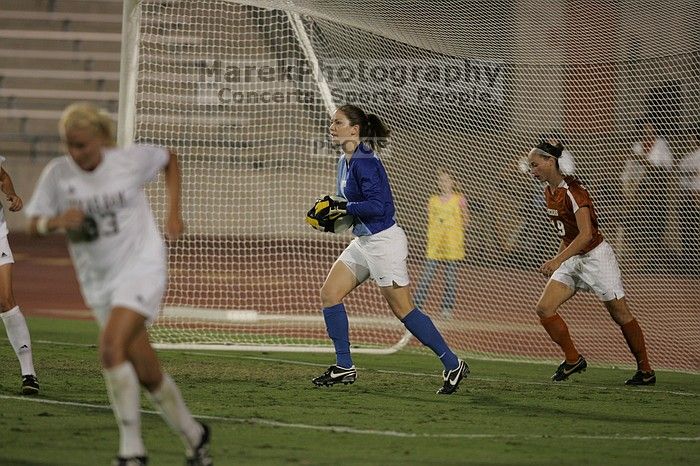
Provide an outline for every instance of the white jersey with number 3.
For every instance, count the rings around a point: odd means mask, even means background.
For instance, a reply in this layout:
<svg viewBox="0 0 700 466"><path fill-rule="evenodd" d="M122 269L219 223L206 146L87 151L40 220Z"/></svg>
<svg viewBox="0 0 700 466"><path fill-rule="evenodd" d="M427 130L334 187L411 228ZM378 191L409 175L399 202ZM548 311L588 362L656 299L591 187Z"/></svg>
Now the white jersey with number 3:
<svg viewBox="0 0 700 466"><path fill-rule="evenodd" d="M103 151L103 159L93 171L82 170L69 155L52 160L44 169L26 211L27 217L42 216L56 216L74 206L93 219L97 227L97 236L90 241L70 242L69 247L84 296L89 305L100 300L101 291L123 271L139 267L138 263L166 262L165 248L143 188L168 163L169 155L165 148L142 145L135 145L122 149L110 148Z"/></svg>

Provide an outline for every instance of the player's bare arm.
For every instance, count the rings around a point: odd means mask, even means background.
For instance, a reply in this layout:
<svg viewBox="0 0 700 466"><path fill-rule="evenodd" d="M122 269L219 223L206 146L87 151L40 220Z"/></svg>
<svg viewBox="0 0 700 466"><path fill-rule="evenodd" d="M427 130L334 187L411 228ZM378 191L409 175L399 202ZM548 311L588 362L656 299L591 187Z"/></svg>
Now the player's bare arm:
<svg viewBox="0 0 700 466"><path fill-rule="evenodd" d="M563 262L576 255L589 244L593 237L592 232L592 226L590 212L588 207L580 207L575 214L579 233L570 244L562 249L565 243L561 243L558 254L552 259L546 262L541 266L540 270L545 276L549 276L556 271Z"/></svg>
<svg viewBox="0 0 700 466"><path fill-rule="evenodd" d="M0 168L0 188L5 195L7 200L9 203L9 210L14 212L22 210L23 205L23 201L16 193L10 176L4 169Z"/></svg>
<svg viewBox="0 0 700 466"><path fill-rule="evenodd" d="M175 150L169 149L169 159L168 163L164 168L166 187L168 193L169 203L169 209L166 221L166 234L169 239L177 239L184 231L184 224L181 211L181 174Z"/></svg>
<svg viewBox="0 0 700 466"><path fill-rule="evenodd" d="M29 231L32 236L42 236L54 231L61 229L66 230L79 228L84 219L85 215L80 209L74 208L70 208L59 215L52 217L45 217L35 216L30 219Z"/></svg>

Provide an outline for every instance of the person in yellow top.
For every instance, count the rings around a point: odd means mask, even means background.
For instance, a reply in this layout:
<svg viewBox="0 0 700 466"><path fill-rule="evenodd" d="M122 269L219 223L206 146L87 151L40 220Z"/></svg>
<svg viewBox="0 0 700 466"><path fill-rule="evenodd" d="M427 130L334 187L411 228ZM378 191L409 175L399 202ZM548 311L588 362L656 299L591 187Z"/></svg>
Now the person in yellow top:
<svg viewBox="0 0 700 466"><path fill-rule="evenodd" d="M415 300L417 306L422 307L427 298L429 289L438 268L444 268L444 289L441 310L444 317L451 317L456 302L457 270L459 262L465 258L465 234L469 220L469 211L466 198L459 190L456 182L451 173L444 169L439 169L437 176L437 184L439 193L430 197L428 204L428 222L426 260L423 272L416 291Z"/></svg>

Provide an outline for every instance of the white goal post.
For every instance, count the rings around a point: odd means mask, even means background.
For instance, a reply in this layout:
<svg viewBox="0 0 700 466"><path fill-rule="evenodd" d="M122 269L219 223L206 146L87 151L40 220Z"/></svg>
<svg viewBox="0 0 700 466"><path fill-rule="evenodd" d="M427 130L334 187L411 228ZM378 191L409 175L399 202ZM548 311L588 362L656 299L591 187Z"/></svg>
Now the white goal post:
<svg viewBox="0 0 700 466"><path fill-rule="evenodd" d="M555 137L565 143L575 162L575 173L592 193L602 233L618 254L629 306L643 328L654 367L700 372L700 256L698 243L700 224L700 167L693 165L700 111L700 6L692 0L596 2L535 0L446 2L350 0L340 3L305 0L185 1L125 0L119 118L119 145L135 142L165 145L178 151L183 173L183 207L187 234L170 245L170 282L162 313L149 333L159 348L333 352L322 318L319 290L331 265L352 237L318 233L302 221L316 196L334 191L337 152L326 139L329 115L340 105L352 102L381 117L393 129L390 145L382 155L396 200L398 221L408 234L412 290L437 267L422 306L458 353L493 358L552 360L561 356L540 325L534 307L546 282L537 269L559 246L543 207L542 187L518 168L529 148L543 138ZM373 283L359 286L346 300L353 351L384 354L418 346L393 315ZM621 332L594 294L579 293L561 308L575 341L592 363L633 365ZM465 223L465 258L452 263L426 260L430 200L439 195L438 174L442 169L452 176L470 214ZM166 200L161 180L148 188L155 215L162 219ZM655 153L648 132L656 131ZM462 227L450 223L443 231Z"/></svg>

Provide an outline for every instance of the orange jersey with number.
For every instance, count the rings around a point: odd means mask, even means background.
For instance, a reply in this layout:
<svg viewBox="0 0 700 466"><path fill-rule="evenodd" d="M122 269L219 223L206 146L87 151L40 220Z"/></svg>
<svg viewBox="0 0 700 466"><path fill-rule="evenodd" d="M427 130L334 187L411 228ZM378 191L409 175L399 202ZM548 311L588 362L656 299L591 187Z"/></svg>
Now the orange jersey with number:
<svg viewBox="0 0 700 466"><path fill-rule="evenodd" d="M597 219L591 198L588 192L578 180L572 177L565 177L561 183L553 192L548 185L545 189L545 196L548 216L553 223L557 233L567 247L574 240L579 233L575 214L581 207L587 207L591 218L592 232L592 240L577 254L583 254L589 252L601 243L604 239L598 228Z"/></svg>

